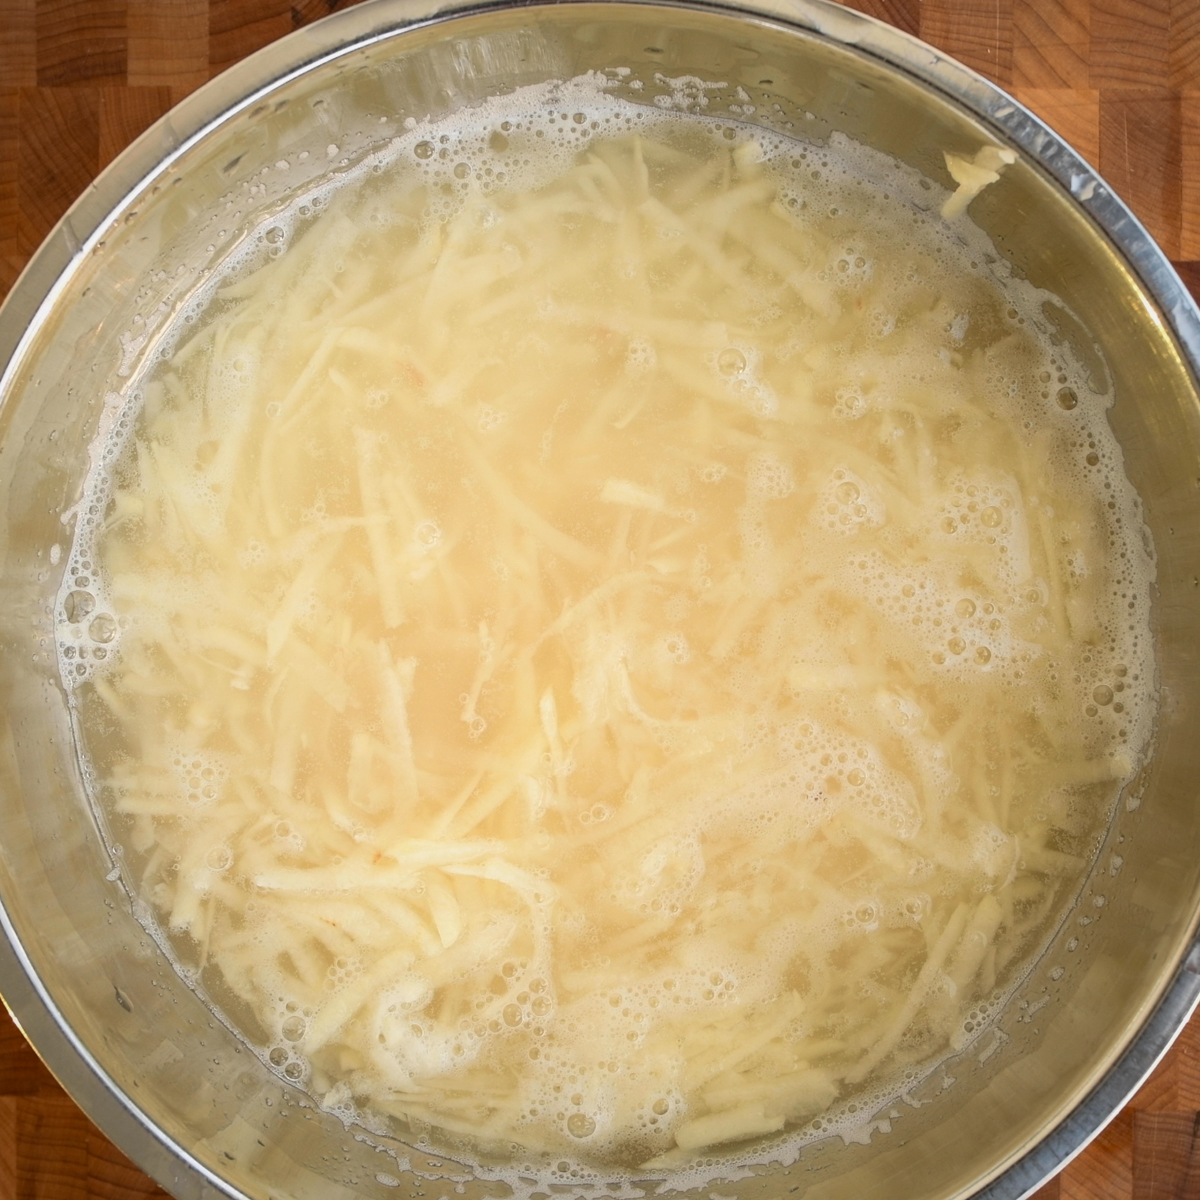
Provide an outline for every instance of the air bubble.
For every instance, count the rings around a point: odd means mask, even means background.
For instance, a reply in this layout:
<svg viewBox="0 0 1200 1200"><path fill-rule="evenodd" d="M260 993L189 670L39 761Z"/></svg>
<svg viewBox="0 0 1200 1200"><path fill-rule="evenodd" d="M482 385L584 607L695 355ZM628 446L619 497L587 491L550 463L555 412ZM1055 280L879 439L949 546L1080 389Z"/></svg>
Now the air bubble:
<svg viewBox="0 0 1200 1200"><path fill-rule="evenodd" d="M722 351L719 355L717 361L718 371L729 378L744 372L747 366L747 360L743 352L735 348L731 347Z"/></svg>
<svg viewBox="0 0 1200 1200"><path fill-rule="evenodd" d="M69 593L64 600L64 612L68 621L74 624L82 622L95 608L95 597L89 592L77 590Z"/></svg>
<svg viewBox="0 0 1200 1200"><path fill-rule="evenodd" d="M106 613L99 613L91 621L88 632L93 641L103 644L109 643L115 638L117 631L117 624L113 617Z"/></svg>
<svg viewBox="0 0 1200 1200"><path fill-rule="evenodd" d="M427 548L433 548L441 541L442 533L439 525L435 521L427 520L417 526L415 532L415 538L421 545Z"/></svg>
<svg viewBox="0 0 1200 1200"><path fill-rule="evenodd" d="M567 1130L575 1138L585 1138L591 1135L596 1130L596 1122L590 1117L583 1113L572 1113L567 1120Z"/></svg>
<svg viewBox="0 0 1200 1200"><path fill-rule="evenodd" d="M233 862L233 854L228 846L222 845L210 849L206 855L205 860L206 866L211 870L218 872L226 870Z"/></svg>

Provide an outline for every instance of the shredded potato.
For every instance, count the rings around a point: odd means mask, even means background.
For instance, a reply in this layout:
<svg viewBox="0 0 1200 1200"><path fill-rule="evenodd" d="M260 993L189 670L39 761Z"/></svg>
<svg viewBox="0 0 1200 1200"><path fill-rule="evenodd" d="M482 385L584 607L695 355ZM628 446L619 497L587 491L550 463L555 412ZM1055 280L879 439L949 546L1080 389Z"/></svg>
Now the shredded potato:
<svg viewBox="0 0 1200 1200"><path fill-rule="evenodd" d="M666 117L654 136L597 137L557 177L529 188L470 185L449 216L430 217L432 188L403 164L335 197L278 258L225 287L202 324L149 384L95 552L120 639L79 695L89 755L143 890L188 966L280 1072L338 1111L383 1113L483 1149L518 1144L606 1164L673 1166L697 1152L812 1124L837 1103L901 1086L970 1038L1034 953L1089 860L1120 781L1132 770L1148 681L1118 612L1111 548L1136 541L1104 504L1130 496L1101 409L1054 399L1075 368L952 239L868 182L806 183L818 158ZM1110 488L1082 463L1085 442L1102 455Z"/></svg>

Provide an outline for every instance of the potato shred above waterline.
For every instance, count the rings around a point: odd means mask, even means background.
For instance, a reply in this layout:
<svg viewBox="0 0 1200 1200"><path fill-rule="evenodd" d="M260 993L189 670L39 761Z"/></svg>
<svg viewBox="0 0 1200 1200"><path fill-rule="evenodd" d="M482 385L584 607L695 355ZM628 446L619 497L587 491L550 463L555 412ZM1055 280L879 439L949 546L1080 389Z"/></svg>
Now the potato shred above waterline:
<svg viewBox="0 0 1200 1200"><path fill-rule="evenodd" d="M134 383L87 496L103 520L81 525L60 603L60 662L75 695L93 785L139 887L188 971L279 1071L337 1111L395 1115L487 1148L517 1145L608 1166L684 1162L694 1152L786 1128L812 1136L839 1106L893 1093L970 1039L1037 952L1088 867L1120 785L1140 761L1152 713L1147 554L1139 512L1098 394L1041 317L1045 295L1011 279L970 221L938 216L939 193L906 168L836 136L823 148L712 120L625 105L591 87L558 85L420 127L266 222L176 336L174 352Z"/></svg>

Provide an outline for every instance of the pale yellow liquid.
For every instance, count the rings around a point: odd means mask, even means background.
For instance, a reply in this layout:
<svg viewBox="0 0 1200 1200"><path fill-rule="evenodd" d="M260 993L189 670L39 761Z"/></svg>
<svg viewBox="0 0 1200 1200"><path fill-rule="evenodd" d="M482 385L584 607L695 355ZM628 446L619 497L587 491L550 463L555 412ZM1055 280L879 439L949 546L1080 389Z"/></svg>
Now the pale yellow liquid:
<svg viewBox="0 0 1200 1200"><path fill-rule="evenodd" d="M1103 404L980 265L980 255L822 154L748 140L688 121L612 139L600 119L576 165L526 191L472 184L443 219L428 216L436 185L412 180L437 140L328 205L281 257L223 292L220 307L151 384L95 550L120 638L83 691L84 727L103 794L149 898L185 958L280 1070L331 1107L424 1122L482 1150L517 1144L610 1165L684 1162L692 1152L810 1123L833 1105L900 1085L970 1038L1037 949L1087 865L1147 721L1144 581L1109 565L1145 562ZM546 131L509 122L502 139L519 158Z"/></svg>

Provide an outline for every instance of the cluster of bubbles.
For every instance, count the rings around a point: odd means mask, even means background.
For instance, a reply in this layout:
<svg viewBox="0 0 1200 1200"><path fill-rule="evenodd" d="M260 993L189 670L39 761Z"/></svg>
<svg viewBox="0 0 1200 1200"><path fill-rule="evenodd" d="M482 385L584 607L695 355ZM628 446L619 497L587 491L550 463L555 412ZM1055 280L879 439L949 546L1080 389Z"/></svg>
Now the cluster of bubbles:
<svg viewBox="0 0 1200 1200"><path fill-rule="evenodd" d="M866 314L867 326L876 339L883 340L890 336L895 332L897 325L897 318L895 313L885 308L874 306Z"/></svg>
<svg viewBox="0 0 1200 1200"><path fill-rule="evenodd" d="M857 383L850 383L835 390L833 410L833 415L837 418L845 420L856 420L865 415L870 406L870 402L861 385Z"/></svg>
<svg viewBox="0 0 1200 1200"><path fill-rule="evenodd" d="M758 453L751 456L747 464L747 499L749 503L766 500L781 500L790 495L794 489L795 483L791 466L776 455L765 453Z"/></svg>
<svg viewBox="0 0 1200 1200"><path fill-rule="evenodd" d="M496 1035L519 1029L531 1030L552 1017L557 1006L552 982L543 974L530 971L528 962L511 960L502 964L500 975L504 985L500 995L504 1002L498 1014L489 1017L485 1027L481 1024L475 1027L476 1036L483 1037L487 1032ZM490 997L476 997L475 1008L481 1012L491 1005Z"/></svg>
<svg viewBox="0 0 1200 1200"><path fill-rule="evenodd" d="M841 248L835 252L837 256L833 261L831 270L824 272L826 276L845 286L853 286L864 285L870 282L874 273L874 262L861 249L852 246Z"/></svg>
<svg viewBox="0 0 1200 1200"><path fill-rule="evenodd" d="M1096 717L1101 710L1111 707L1112 713L1118 717L1125 713L1126 707L1124 694L1134 681L1130 679L1128 666L1119 662L1112 665L1110 675L1096 684L1093 688L1089 700L1085 706L1085 714L1090 717Z"/></svg>
<svg viewBox="0 0 1200 1200"><path fill-rule="evenodd" d="M219 798L222 786L229 777L229 761L222 755L212 751L199 751L189 750L175 753L169 762L180 793L187 806L193 809L212 806Z"/></svg>
<svg viewBox="0 0 1200 1200"><path fill-rule="evenodd" d="M648 375L654 370L657 364L657 352L652 342L642 337L634 337L629 340L626 353L625 370L631 376L636 377Z"/></svg>
<svg viewBox="0 0 1200 1200"><path fill-rule="evenodd" d="M624 908L645 916L677 916L703 877L705 862L699 831L681 830L664 836L609 881L612 898Z"/></svg>
<svg viewBox="0 0 1200 1200"><path fill-rule="evenodd" d="M764 376L761 350L749 343L741 343L705 353L704 362L720 379L732 400L758 417L771 418L778 412L779 397Z"/></svg>
<svg viewBox="0 0 1200 1200"><path fill-rule="evenodd" d="M601 1155L632 1132L645 1134L647 1146L670 1147L674 1128L688 1111L672 1066L639 1052L649 1032L665 1019L669 1021L690 1010L716 1013L739 1006L746 1001L742 977L735 968L706 966L670 971L637 985L621 986L590 996L572 1007L571 1029L561 1031L534 1017L495 1034L523 1028L532 1036L529 1073L523 1084L522 1124L555 1128L568 1145L576 1143L591 1156ZM627 1110L627 1096L641 1097L632 1111ZM562 1169L565 1174L580 1169L573 1161Z"/></svg>
<svg viewBox="0 0 1200 1200"><path fill-rule="evenodd" d="M67 577L70 588L60 599L60 615L57 631L63 678L79 682L89 676L98 664L103 664L116 649L119 627L117 619L109 607L99 598L104 595L92 570L90 559L84 558L79 562L77 571Z"/></svg>
<svg viewBox="0 0 1200 1200"><path fill-rule="evenodd" d="M995 571L999 582L1011 587L1030 576L1028 534L1021 506L1015 500L1008 487L989 481L970 479L959 474L952 482L944 498L936 505L933 535L943 539L954 539L956 543L972 543L989 548L988 561Z"/></svg>
<svg viewBox="0 0 1200 1200"><path fill-rule="evenodd" d="M323 985L326 992L334 993L348 986L357 980L362 972L362 966L357 960L345 957L338 957L328 965Z"/></svg>
<svg viewBox="0 0 1200 1200"><path fill-rule="evenodd" d="M480 431L485 433L494 431L507 423L510 414L506 411L497 409L489 405L480 406L477 422L477 426Z"/></svg>
<svg viewBox="0 0 1200 1200"><path fill-rule="evenodd" d="M378 174L396 163L426 184L429 217L445 221L473 194L486 196L498 190L534 190L565 172L593 140L697 121L690 113L702 106L705 86L697 93L686 81L678 81L677 102L668 97L656 96L657 108L632 105L604 94L611 81L594 74L567 81L525 87L505 97L494 97L453 121L407 118L404 133L372 158L372 169ZM737 132L727 121L706 122L713 136L734 135L734 140L749 141L750 129ZM496 219L496 213L483 209L483 220ZM376 221L387 221L387 212L378 212Z"/></svg>
<svg viewBox="0 0 1200 1200"><path fill-rule="evenodd" d="M689 644L683 633L675 632L662 636L659 640L659 644L662 654L671 662L677 665L687 664L691 657L691 652Z"/></svg>
<svg viewBox="0 0 1200 1200"><path fill-rule="evenodd" d="M909 779L884 764L876 748L867 741L809 719L770 722L759 735L772 741L779 767L723 799L714 811L713 819L773 827L781 840L799 839L826 822L836 813L847 808L859 819L901 840L911 840L921 829L921 813ZM793 675L793 685L802 698L804 689L803 668Z"/></svg>
<svg viewBox="0 0 1200 1200"><path fill-rule="evenodd" d="M818 495L817 508L819 518L827 530L843 533L850 533L863 526L872 527L882 524L886 517L886 510L867 483L847 467L837 467Z"/></svg>
<svg viewBox="0 0 1200 1200"><path fill-rule="evenodd" d="M846 575L861 591L893 637L911 639L922 647L927 662L941 673L961 678L973 671L1009 670L1026 664L1033 652L1013 634L1008 608L1002 601L989 599L938 572L933 566L901 568L880 552L873 550L852 556L846 563ZM1013 608L1024 607L1020 597L1007 597ZM1041 596L1036 586L1030 585L1025 589L1027 596Z"/></svg>
<svg viewBox="0 0 1200 1200"><path fill-rule="evenodd" d="M311 1076L311 1065L303 1051L303 1042L313 1016L313 1009L308 1006L301 1006L297 1001L289 999L278 1003L272 1015L270 1023L274 1036L264 1053L265 1062L277 1073L289 1082L303 1085Z"/></svg>
<svg viewBox="0 0 1200 1200"><path fill-rule="evenodd" d="M74 688L111 663L119 647L121 626L107 595L97 560L95 538L103 527L105 514L112 492L111 471L124 450L133 426L133 413L125 406L125 397L111 392L106 398L96 439L89 450L93 466L84 485L83 495L76 508L63 515L64 524L73 517L76 521L73 541L55 603L55 636L60 675L68 689ZM135 402L140 402L141 392L130 391Z"/></svg>
<svg viewBox="0 0 1200 1200"><path fill-rule="evenodd" d="M996 992L976 1002L964 1016L958 1030L951 1035L951 1044L955 1050L961 1049L990 1024L992 1020L1002 1008L1007 997L1004 993Z"/></svg>
<svg viewBox="0 0 1200 1200"><path fill-rule="evenodd" d="M292 822L284 818L278 818L273 824L271 829L274 840L283 847L282 853L300 854L306 846L306 841L302 833L294 826Z"/></svg>

